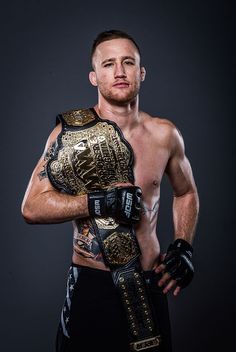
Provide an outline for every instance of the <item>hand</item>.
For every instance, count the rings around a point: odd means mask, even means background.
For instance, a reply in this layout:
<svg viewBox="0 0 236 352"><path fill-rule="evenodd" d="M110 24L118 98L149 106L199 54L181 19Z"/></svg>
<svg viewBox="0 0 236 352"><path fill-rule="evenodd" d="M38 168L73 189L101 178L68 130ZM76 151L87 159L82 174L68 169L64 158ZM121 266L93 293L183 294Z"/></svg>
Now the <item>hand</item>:
<svg viewBox="0 0 236 352"><path fill-rule="evenodd" d="M168 272L165 272L166 267L163 263L159 265L154 269L156 273L161 273L163 274L161 279L159 280L158 285L159 287L163 287L163 293L166 294L172 290L174 289L173 295L176 296L178 295L181 290L181 287L176 285L177 283L177 281L171 278L170 274L166 273ZM164 254L163 256L165 256Z"/></svg>
<svg viewBox="0 0 236 352"><path fill-rule="evenodd" d="M177 239L168 248L166 255L162 257L162 263L154 269L156 273L161 273L162 271L163 275L158 284L160 287L164 287L163 292L166 293L173 289L174 289L173 295L177 296L182 288L186 287L191 281L193 279L194 271L193 265L191 261L192 257L193 249L191 245L186 241L182 239Z"/></svg>
<svg viewBox="0 0 236 352"><path fill-rule="evenodd" d="M108 190L96 190L92 192L88 193L88 207L90 216L99 217L112 217L118 222L127 224L136 223L140 220L141 210L141 200L142 192L140 188L132 185L133 186L118 186Z"/></svg>

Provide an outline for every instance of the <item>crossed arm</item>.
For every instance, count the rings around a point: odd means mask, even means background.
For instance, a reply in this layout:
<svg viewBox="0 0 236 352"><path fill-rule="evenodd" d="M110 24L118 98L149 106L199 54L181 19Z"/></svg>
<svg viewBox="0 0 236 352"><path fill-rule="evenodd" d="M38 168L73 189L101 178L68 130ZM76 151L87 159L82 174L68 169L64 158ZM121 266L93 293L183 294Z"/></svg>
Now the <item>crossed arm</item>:
<svg viewBox="0 0 236 352"><path fill-rule="evenodd" d="M45 171L45 166L47 162L47 153L53 143L61 130L61 125L58 125L51 133L47 141L44 152L37 164L33 172L25 193L21 208L23 217L27 223L34 224L40 224L59 223L69 221L81 217L85 217L89 215L86 195L77 196L65 194L58 191L52 186Z"/></svg>
<svg viewBox="0 0 236 352"><path fill-rule="evenodd" d="M110 216L121 222L128 223L139 221L140 213L140 198L141 190L131 184L127 183L114 184L113 188L109 190L92 191L87 194L76 196L62 193L54 188L47 177L46 166L53 143L60 132L61 127L57 126L49 137L43 154L33 172L26 191L22 204L22 213L27 223L34 224L42 224L59 223L73 220L79 218L84 218L90 216ZM133 201L131 207L129 197L132 196ZM126 210L128 205L129 211Z"/></svg>

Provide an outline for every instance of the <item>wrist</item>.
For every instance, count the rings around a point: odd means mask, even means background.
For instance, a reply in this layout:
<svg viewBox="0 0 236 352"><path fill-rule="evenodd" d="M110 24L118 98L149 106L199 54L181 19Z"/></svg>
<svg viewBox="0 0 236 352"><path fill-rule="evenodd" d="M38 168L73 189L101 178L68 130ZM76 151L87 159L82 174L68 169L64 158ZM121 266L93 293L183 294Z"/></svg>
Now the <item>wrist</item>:
<svg viewBox="0 0 236 352"><path fill-rule="evenodd" d="M106 213L106 212L105 191L101 190L96 190L87 194L88 210L90 216L97 217L101 217L105 215Z"/></svg>
<svg viewBox="0 0 236 352"><path fill-rule="evenodd" d="M173 244L176 250L177 249L178 249L182 251L186 251L191 253L192 256L193 252L193 248L191 244L186 240L182 238L176 238L173 243Z"/></svg>

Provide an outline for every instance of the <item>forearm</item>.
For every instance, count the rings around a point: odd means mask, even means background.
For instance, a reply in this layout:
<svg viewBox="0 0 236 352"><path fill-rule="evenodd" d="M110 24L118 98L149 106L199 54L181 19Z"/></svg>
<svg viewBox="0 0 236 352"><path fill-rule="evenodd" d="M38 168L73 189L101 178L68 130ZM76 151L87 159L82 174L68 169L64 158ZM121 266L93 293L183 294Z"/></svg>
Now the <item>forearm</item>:
<svg viewBox="0 0 236 352"><path fill-rule="evenodd" d="M194 237L198 219L199 209L199 200L198 196L197 191L193 191L181 196L175 196L173 202L173 218L174 224L175 238L181 238L187 241L192 244Z"/></svg>
<svg viewBox="0 0 236 352"><path fill-rule="evenodd" d="M88 210L87 199L87 195L75 196L62 193L52 190L44 192L27 200L23 201L22 208L22 213L27 223L34 224L39 224L60 223L72 220L77 218L81 218L89 216Z"/></svg>

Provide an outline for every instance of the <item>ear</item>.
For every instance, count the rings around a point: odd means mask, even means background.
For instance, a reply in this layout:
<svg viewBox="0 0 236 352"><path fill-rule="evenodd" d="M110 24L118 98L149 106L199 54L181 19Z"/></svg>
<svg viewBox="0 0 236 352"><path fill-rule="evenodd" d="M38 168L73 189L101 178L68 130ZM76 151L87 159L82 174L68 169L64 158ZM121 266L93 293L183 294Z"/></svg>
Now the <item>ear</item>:
<svg viewBox="0 0 236 352"><path fill-rule="evenodd" d="M146 71L144 67L141 67L140 71L141 77L141 81L144 81L146 76Z"/></svg>
<svg viewBox="0 0 236 352"><path fill-rule="evenodd" d="M91 71L89 74L89 78L90 82L93 86L97 86L97 82L96 75L95 71Z"/></svg>

